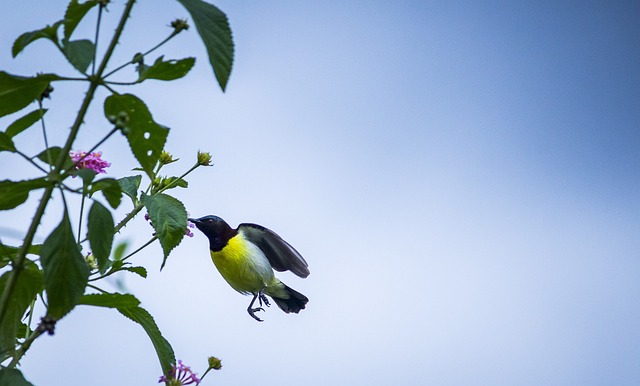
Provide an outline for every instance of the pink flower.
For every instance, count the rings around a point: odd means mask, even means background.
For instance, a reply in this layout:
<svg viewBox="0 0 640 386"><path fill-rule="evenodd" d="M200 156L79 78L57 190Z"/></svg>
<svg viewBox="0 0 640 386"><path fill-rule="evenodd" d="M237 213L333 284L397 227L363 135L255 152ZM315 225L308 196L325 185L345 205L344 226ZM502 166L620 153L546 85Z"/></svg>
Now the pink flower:
<svg viewBox="0 0 640 386"><path fill-rule="evenodd" d="M100 152L87 153L83 151L74 152L72 150L69 154L73 162L77 164L75 169L90 169L98 173L107 173L104 169L111 166L111 163L101 159L102 153Z"/></svg>
<svg viewBox="0 0 640 386"><path fill-rule="evenodd" d="M178 363L173 365L172 368L167 375L162 375L159 380L158 383L173 381L178 381L178 384L182 385L199 384L200 380L193 371L189 367L184 365L181 360L178 360Z"/></svg>

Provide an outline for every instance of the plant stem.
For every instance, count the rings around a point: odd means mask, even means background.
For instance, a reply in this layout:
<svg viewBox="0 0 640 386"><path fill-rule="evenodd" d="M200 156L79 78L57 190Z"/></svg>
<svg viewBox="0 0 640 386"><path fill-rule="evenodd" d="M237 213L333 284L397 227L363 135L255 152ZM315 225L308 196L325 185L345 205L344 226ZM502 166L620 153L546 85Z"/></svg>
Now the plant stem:
<svg viewBox="0 0 640 386"><path fill-rule="evenodd" d="M192 172L194 170L200 166L202 166L198 163L197 163L193 166L186 172L176 179L174 180L166 186L159 190L157 193L161 193L166 190L170 188L176 183L181 179L182 179Z"/></svg>
<svg viewBox="0 0 640 386"><path fill-rule="evenodd" d="M114 228L114 234L117 233L132 219L145 207L142 203L138 203L130 213L126 215L124 219L119 222Z"/></svg>
<svg viewBox="0 0 640 386"><path fill-rule="evenodd" d="M39 97L38 102L40 114L40 119L42 130L48 162L50 170L51 170L52 166L52 161L50 152L48 151L49 147L47 135L46 131L45 122L43 118L43 110L42 99L40 98Z"/></svg>
<svg viewBox="0 0 640 386"><path fill-rule="evenodd" d="M80 241L82 226L83 213L86 195L87 194L86 189L87 188L83 188L80 211L79 215L78 226L77 243L80 244Z"/></svg>
<svg viewBox="0 0 640 386"><path fill-rule="evenodd" d="M144 53L142 55L143 57L149 54L157 49L166 43L175 36L179 33L174 30L169 36L155 46ZM124 68L133 63L130 61L128 62L123 64L110 72L104 76L105 79ZM116 84L118 83L111 82L110 83ZM138 82L135 82L131 84L134 84Z"/></svg>
<svg viewBox="0 0 640 386"><path fill-rule="evenodd" d="M60 175L60 171L65 160L83 122L89 107L97 89L101 83L100 79L102 76L124 29L124 27L133 7L135 0L128 0L125 9L108 48L95 76L91 78L90 84L83 100L77 116L71 128L68 138L64 147L61 152L54 169L50 174L51 180L55 182L61 182ZM28 250L32 243L43 216L46 208L52 196L55 185L53 184L46 188L39 203L22 245L12 265L12 270L7 280L7 282L0 298L0 326L8 310L8 304L17 282L18 277L24 268L24 263ZM11 363L17 362L28 348L33 340L30 340L23 343ZM31 335L34 339L42 333ZM22 349L22 355L18 355Z"/></svg>
<svg viewBox="0 0 640 386"><path fill-rule="evenodd" d="M15 368L15 367L26 352L30 347L33 342L36 339L44 333L44 329L40 328L41 324L39 324L34 333L27 338L20 346L18 350L14 354L12 360L7 367L10 368Z"/></svg>
<svg viewBox="0 0 640 386"><path fill-rule="evenodd" d="M96 28L94 44L94 48L92 64L92 68L91 75L95 75L95 67L97 56L98 44L99 38L99 34L101 22L102 12L104 7L102 3L99 6Z"/></svg>

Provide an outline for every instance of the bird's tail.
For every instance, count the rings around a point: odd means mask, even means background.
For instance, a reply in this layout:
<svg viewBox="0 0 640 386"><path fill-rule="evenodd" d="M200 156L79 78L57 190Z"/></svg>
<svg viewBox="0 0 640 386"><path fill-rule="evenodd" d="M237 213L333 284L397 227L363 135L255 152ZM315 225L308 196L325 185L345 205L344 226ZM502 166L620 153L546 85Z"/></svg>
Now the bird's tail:
<svg viewBox="0 0 640 386"><path fill-rule="evenodd" d="M280 309L281 309L286 313L297 313L301 310L305 308L305 306L308 302L308 298L304 295L298 292L287 286L283 283L285 291L289 295L288 298L277 297L271 296Z"/></svg>

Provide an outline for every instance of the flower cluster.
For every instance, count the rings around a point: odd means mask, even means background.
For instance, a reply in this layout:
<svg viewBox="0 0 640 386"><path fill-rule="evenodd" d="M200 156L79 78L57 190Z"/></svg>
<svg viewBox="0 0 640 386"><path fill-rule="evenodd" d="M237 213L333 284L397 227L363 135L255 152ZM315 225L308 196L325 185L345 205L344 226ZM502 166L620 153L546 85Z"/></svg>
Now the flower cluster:
<svg viewBox="0 0 640 386"><path fill-rule="evenodd" d="M194 384L198 385L200 383L200 379L196 375L189 367L184 365L181 360L178 360L177 364L173 364L172 368L167 375L162 375L157 383L167 383L170 385L187 385Z"/></svg>
<svg viewBox="0 0 640 386"><path fill-rule="evenodd" d="M89 169L94 171L97 173L107 173L104 169L111 166L111 163L101 159L102 153L98 152L88 153L83 151L73 152L72 150L69 154L73 162L77 164L75 169Z"/></svg>

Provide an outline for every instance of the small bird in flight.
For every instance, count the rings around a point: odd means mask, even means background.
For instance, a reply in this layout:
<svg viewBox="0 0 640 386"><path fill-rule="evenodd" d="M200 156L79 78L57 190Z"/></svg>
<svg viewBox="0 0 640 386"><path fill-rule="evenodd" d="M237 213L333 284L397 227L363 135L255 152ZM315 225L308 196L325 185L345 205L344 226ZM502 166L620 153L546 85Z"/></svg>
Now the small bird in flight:
<svg viewBox="0 0 640 386"><path fill-rule="evenodd" d="M280 309L287 313L297 313L304 308L308 301L306 296L290 288L275 277L273 270L280 271L290 271L300 277L306 278L309 274L308 264L296 250L273 231L259 225L247 223L240 224L236 229L231 228L224 220L217 216L209 215L197 219L188 218L193 224L208 237L212 260L222 276L232 288L243 294L253 294L252 299L247 310L251 317L261 322L263 320L254 314L258 311L264 311L262 305L270 306L269 301L265 295L270 296ZM256 298L261 306L253 309Z"/></svg>

